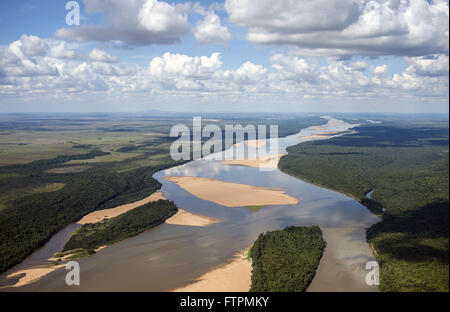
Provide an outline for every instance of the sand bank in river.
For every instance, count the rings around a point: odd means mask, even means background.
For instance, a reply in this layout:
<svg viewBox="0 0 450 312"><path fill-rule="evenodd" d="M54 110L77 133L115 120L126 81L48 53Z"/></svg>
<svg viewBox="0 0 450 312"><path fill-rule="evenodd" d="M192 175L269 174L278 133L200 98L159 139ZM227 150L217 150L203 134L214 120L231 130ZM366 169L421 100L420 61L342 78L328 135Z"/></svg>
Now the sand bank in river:
<svg viewBox="0 0 450 312"><path fill-rule="evenodd" d="M178 212L174 215L165 221L168 224L178 225L191 226L207 226L212 224L221 222L221 220L214 218L206 216L198 215L191 213L182 209L178 208Z"/></svg>
<svg viewBox="0 0 450 312"><path fill-rule="evenodd" d="M324 131L311 135L305 136L301 136L298 138L303 139L311 139L326 138L332 135L345 134L354 134L358 132L354 131L345 130L343 131Z"/></svg>
<svg viewBox="0 0 450 312"><path fill-rule="evenodd" d="M279 160L285 154L279 154L277 155L265 158L248 159L240 160L226 160L222 161L222 164L227 165L234 165L251 167L262 168L277 168Z"/></svg>
<svg viewBox="0 0 450 312"><path fill-rule="evenodd" d="M108 218L116 217L128 211L153 201L165 199L163 192L158 191L140 201L139 201L109 209L95 211L85 216L78 222L79 224L96 223ZM44 264L42 265L21 269L6 276L7 280L12 279L22 276L14 284L3 287L2 288L23 286L34 282L48 274L64 266L64 264L58 265ZM179 208L177 213L165 221L165 223L188 226L207 226L211 224L221 222L220 220L214 218L191 213ZM53 262L59 260L56 258L50 257L47 262ZM96 249L96 253L109 246L103 246ZM67 255L60 260L65 261L72 255Z"/></svg>
<svg viewBox="0 0 450 312"><path fill-rule="evenodd" d="M0 288L14 287L18 287L23 286L29 284L54 271L64 266L65 265L56 265L54 266L50 266L34 267L21 270L12 273L7 276L8 279L12 279L22 275L15 284L2 287Z"/></svg>
<svg viewBox="0 0 450 312"><path fill-rule="evenodd" d="M317 135L321 135L325 136L332 135L340 134L344 133L348 133L350 131L345 130L347 131L326 131L318 133L315 134Z"/></svg>
<svg viewBox="0 0 450 312"><path fill-rule="evenodd" d="M78 222L79 224L96 223L106 219L114 218L126 212L148 203L162 199L166 199L163 192L157 191L149 196L139 201L132 203L119 206L114 208L102 210L95 211L85 216ZM211 224L220 222L220 220L213 218L205 216L193 214L182 209L178 209L177 213L165 221L165 222L169 224L173 224L191 226L206 226Z"/></svg>
<svg viewBox="0 0 450 312"><path fill-rule="evenodd" d="M23 269L11 273L6 276L7 279L13 279L18 277L22 275L16 282L16 283L11 285L5 286L0 288L19 287L27 285L37 281L41 278L54 271L60 268L65 267L65 264L54 265L48 264L46 265L36 266ZM61 258L52 257L47 260L50 262L55 262L59 260L59 259L65 262L73 255L69 254ZM95 253L109 246L105 245L107 246L102 246L95 249Z"/></svg>
<svg viewBox="0 0 450 312"><path fill-rule="evenodd" d="M201 276L193 283L186 286L175 289L174 292L249 292L251 284L252 264L251 260L248 256L248 248L236 254L232 261L224 265L214 269Z"/></svg>
<svg viewBox="0 0 450 312"><path fill-rule="evenodd" d="M156 201L162 199L166 199L162 191L158 191L141 200L136 202L115 207L115 208L94 211L88 214L81 219L78 223L79 224L96 223L101 221L105 219L110 219L118 216L128 211L151 202Z"/></svg>
<svg viewBox="0 0 450 312"><path fill-rule="evenodd" d="M325 138L329 137L327 135L323 135L315 134L316 135L300 136L299 139L312 139Z"/></svg>
<svg viewBox="0 0 450 312"><path fill-rule="evenodd" d="M261 147L266 145L266 140L248 140L241 142L233 144L237 147L241 147L243 143L244 142L246 143L244 144L250 147L255 147L253 148Z"/></svg>
<svg viewBox="0 0 450 312"><path fill-rule="evenodd" d="M175 183L193 195L205 200L213 202L223 206L232 207L252 206L271 205L281 205L296 204L300 200L286 194L282 189L275 189L235 183L226 182L209 178L186 176L168 176L163 179Z"/></svg>
<svg viewBox="0 0 450 312"><path fill-rule="evenodd" d="M247 144L245 145L252 147L259 147L264 146L266 145L266 141L264 140L248 140L244 142Z"/></svg>

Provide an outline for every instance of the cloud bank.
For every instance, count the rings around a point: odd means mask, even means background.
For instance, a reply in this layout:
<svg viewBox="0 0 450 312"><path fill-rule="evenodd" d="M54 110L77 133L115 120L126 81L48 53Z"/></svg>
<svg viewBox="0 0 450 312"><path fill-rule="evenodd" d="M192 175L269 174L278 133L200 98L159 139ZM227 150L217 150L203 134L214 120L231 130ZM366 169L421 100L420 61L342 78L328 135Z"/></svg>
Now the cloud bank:
<svg viewBox="0 0 450 312"><path fill-rule="evenodd" d="M252 1L248 0L227 0L225 6L231 22L248 29L247 39L253 43L262 44L289 44L298 47L298 54L309 55L340 56L367 55L371 56L382 55L419 56L434 54L448 54L449 38L449 1L439 0L428 1L422 0L317 0L313 1L305 0L292 1L288 0L271 1L267 0Z"/></svg>

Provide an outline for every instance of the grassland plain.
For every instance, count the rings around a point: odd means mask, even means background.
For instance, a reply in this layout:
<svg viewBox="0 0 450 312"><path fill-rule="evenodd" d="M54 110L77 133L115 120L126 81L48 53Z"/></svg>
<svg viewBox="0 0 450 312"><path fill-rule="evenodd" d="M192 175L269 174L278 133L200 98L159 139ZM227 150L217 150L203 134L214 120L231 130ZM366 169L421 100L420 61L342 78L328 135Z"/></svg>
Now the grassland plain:
<svg viewBox="0 0 450 312"><path fill-rule="evenodd" d="M382 215L382 221L367 230L367 239L376 252L381 271L380 280L380 291L449 291L449 206L448 202L449 191L448 118L419 117L407 119L390 116L383 119L378 115L378 120L383 120L382 124L364 124L356 128L358 134L296 145L288 149L288 155L282 157L279 166L281 170L306 181L348 194L359 200L375 213ZM370 200L364 195L374 189ZM384 214L381 207L386 208Z"/></svg>
<svg viewBox="0 0 450 312"><path fill-rule="evenodd" d="M299 227L291 226L284 229L264 233L260 234L250 250L249 255L252 260L252 264L253 268L251 280L251 287L250 291L259 292L301 292L305 291L313 279L323 253L326 244L322 237L322 233L319 226Z"/></svg>
<svg viewBox="0 0 450 312"><path fill-rule="evenodd" d="M159 115L101 114L83 115L63 114L12 114L0 116L0 273L23 260L27 256L48 241L52 235L68 224L76 221L86 214L95 210L110 208L142 199L162 187L153 177L154 172L183 163L172 160L169 154L170 146L174 139L169 137L170 130L174 124L192 125L192 115L185 114ZM308 126L324 122L318 115L301 115L295 116L291 114L265 115L242 115L221 114L205 119L205 124L214 123L223 128L224 124L260 125L279 124L279 136L291 135Z"/></svg>

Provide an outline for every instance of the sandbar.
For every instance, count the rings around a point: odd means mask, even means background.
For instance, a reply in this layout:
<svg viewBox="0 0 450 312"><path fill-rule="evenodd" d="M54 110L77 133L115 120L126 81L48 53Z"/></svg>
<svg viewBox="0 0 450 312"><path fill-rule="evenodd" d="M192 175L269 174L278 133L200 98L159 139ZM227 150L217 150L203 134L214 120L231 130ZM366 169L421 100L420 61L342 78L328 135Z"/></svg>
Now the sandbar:
<svg viewBox="0 0 450 312"><path fill-rule="evenodd" d="M300 136L299 139L312 139L325 138L329 137L326 135L322 135L314 134L316 135Z"/></svg>
<svg viewBox="0 0 450 312"><path fill-rule="evenodd" d="M266 145L266 141L264 140L249 140L245 141L245 143L247 146L254 147L259 147L264 146Z"/></svg>
<svg viewBox="0 0 450 312"><path fill-rule="evenodd" d="M162 199L166 199L163 192L157 190L156 192L145 198L141 200L136 202L115 207L115 208L94 211L86 215L80 220L79 219L78 224L96 223L101 221L105 219L108 219L116 217L128 211L151 202L156 201Z"/></svg>
<svg viewBox="0 0 450 312"><path fill-rule="evenodd" d="M268 168L277 168L279 160L285 154L279 154L277 155L264 158L249 159L239 160L226 160L222 161L222 164L227 165L247 166L248 167L263 168L261 167Z"/></svg>
<svg viewBox="0 0 450 312"><path fill-rule="evenodd" d="M191 226L207 226L212 224L221 222L221 220L214 218L206 216L194 214L179 208L178 207L178 212L174 215L166 220L165 223L170 224L176 225Z"/></svg>
<svg viewBox="0 0 450 312"><path fill-rule="evenodd" d="M318 135L322 135L326 136L329 135L333 135L346 133L350 132L347 130L345 131L326 131L318 133L315 134Z"/></svg>
<svg viewBox="0 0 450 312"><path fill-rule="evenodd" d="M251 260L248 256L248 249L245 249L234 256L231 262L216 268L199 277L194 283L172 290L174 292L248 292L251 286L252 264Z"/></svg>
<svg viewBox="0 0 450 312"><path fill-rule="evenodd" d="M196 197L213 202L226 207L236 207L270 205L280 205L297 204L300 200L286 194L284 190L228 182L209 178L188 176L168 176L163 178L168 181L173 182Z"/></svg>

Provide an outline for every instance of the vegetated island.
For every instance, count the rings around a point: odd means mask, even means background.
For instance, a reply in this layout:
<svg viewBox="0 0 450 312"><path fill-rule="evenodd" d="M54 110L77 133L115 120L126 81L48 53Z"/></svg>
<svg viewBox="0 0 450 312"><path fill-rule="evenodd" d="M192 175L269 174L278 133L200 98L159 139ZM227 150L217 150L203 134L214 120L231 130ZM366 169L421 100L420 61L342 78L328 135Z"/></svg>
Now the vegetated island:
<svg viewBox="0 0 450 312"><path fill-rule="evenodd" d="M314 277L326 244L322 237L322 233L319 226L291 226L281 230L261 233L250 250L249 255L252 260L252 264L253 268L251 280L251 292L305 292Z"/></svg>
<svg viewBox="0 0 450 312"><path fill-rule="evenodd" d="M381 221L367 230L367 238L375 252L380 268L380 291L449 291L449 192L448 119L446 126L441 123L417 120L397 120L385 122L380 125L364 125L355 128L357 135L333 138L329 140L304 143L288 148L288 154L280 159L279 166L280 170L311 183L330 188L351 196L358 200L371 211L383 217ZM374 192L370 199L365 196L372 188ZM383 214L382 207L386 209Z"/></svg>
<svg viewBox="0 0 450 312"><path fill-rule="evenodd" d="M84 225L73 233L61 252L54 254L55 258L70 260L88 255L94 253L96 249L104 246L109 245L127 238L135 236L145 231L162 223L178 211L176 206L171 200L158 200L138 207L111 219L106 219L97 223L89 223Z"/></svg>

